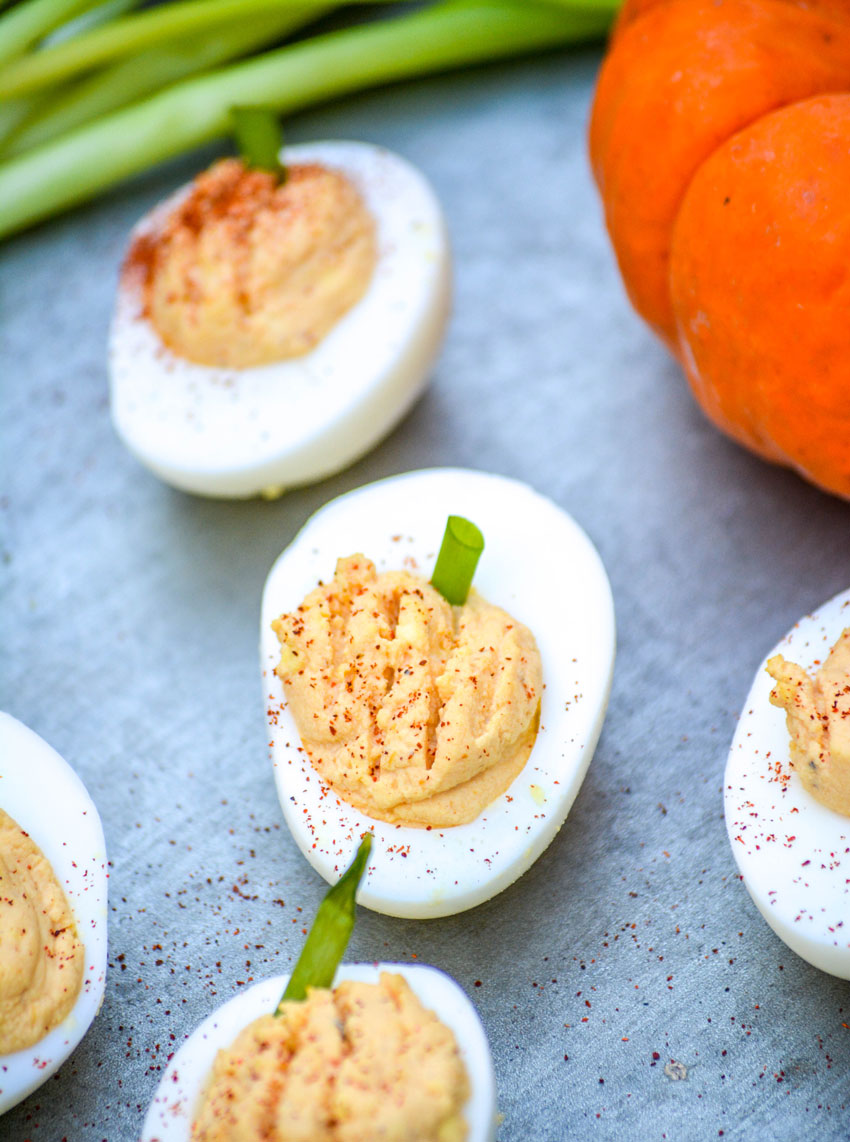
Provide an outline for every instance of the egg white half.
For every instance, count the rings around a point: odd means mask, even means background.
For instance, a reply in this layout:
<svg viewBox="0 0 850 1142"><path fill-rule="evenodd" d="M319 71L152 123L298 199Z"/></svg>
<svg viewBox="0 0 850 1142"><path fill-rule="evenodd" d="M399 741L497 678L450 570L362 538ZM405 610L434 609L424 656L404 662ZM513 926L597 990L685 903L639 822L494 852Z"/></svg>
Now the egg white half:
<svg viewBox="0 0 850 1142"><path fill-rule="evenodd" d="M231 999L210 1016L196 1029L171 1060L160 1083L144 1123L141 1142L188 1142L196 1105L218 1051L232 1042L240 1031L252 1021L274 1010L288 982L289 975L280 975L252 986ZM435 1013L453 1032L470 1080L471 1094L464 1111L469 1128L468 1142L491 1142L495 1137L496 1109L494 1072L488 1042L477 1013L465 993L451 978L435 968L424 965L379 963L375 964L344 964L336 971L335 984L345 979L377 983L381 972L388 971L402 975L424 1006Z"/></svg>
<svg viewBox="0 0 850 1142"><path fill-rule="evenodd" d="M401 475L360 488L330 502L311 518L271 569L264 592L261 625L261 667L275 780L287 825L306 858L332 884L349 863L362 833L372 831L378 840L358 898L363 905L388 915L423 918L451 915L485 901L515 881L549 845L565 819L582 782L600 732L610 690L615 644L613 603L607 577L598 554L583 531L562 509L524 484L503 477L462 469L432 469ZM528 762L509 788L472 823L448 828L423 829L387 824L367 817L334 795L311 767L274 671L280 656L279 641L269 625L281 612L293 610L319 581L332 578L337 557L361 552L374 561L379 571L407 568L430 577L449 513L465 516L481 527L486 545L473 582L486 600L505 609L532 630L541 654L544 684L539 734Z"/></svg>
<svg viewBox="0 0 850 1142"><path fill-rule="evenodd" d="M377 224L378 261L367 293L307 356L247 369L213 368L182 360L165 347L142 311L141 293L124 279L119 289L110 340L111 407L115 429L131 452L162 479L186 491L220 498L278 494L289 487L316 481L344 468L380 441L406 412L424 387L442 341L450 306L450 257L446 229L438 199L420 172L399 156L371 144L328 140L284 148L281 156L286 164L317 162L343 171L357 187ZM185 187L142 219L132 235L155 232L189 189Z"/></svg>
<svg viewBox="0 0 850 1142"><path fill-rule="evenodd" d="M0 1057L0 1114L4 1113L52 1076L80 1042L102 1004L105 983L107 948L107 862L104 837L98 812L77 774L45 741L9 714L0 711L0 806L26 831L48 859L74 913L78 933L85 946L85 972L81 991L70 1014L34 1046Z"/></svg>
<svg viewBox="0 0 850 1142"><path fill-rule="evenodd" d="M818 611L801 619L760 665L733 738L725 773L725 819L730 842L742 879L757 907L776 934L798 955L820 969L844 979L850 979L850 820L818 803L806 790L791 765L785 711L768 703L774 682L765 669L767 659L777 652L813 673L850 621L850 590L825 603Z"/></svg>

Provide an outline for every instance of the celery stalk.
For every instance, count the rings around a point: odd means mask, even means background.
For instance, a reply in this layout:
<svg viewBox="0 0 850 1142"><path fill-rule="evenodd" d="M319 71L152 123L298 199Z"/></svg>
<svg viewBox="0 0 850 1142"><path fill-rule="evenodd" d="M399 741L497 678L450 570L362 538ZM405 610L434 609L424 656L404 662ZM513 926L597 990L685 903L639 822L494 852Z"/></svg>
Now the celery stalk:
<svg viewBox="0 0 850 1142"><path fill-rule="evenodd" d="M157 96L114 113L0 166L0 238L80 202L130 175L228 132L229 107L242 103L263 103L284 114L366 87L595 38L604 33L610 19L608 12L546 8L528 3L449 1L406 16L329 33L176 85Z"/></svg>

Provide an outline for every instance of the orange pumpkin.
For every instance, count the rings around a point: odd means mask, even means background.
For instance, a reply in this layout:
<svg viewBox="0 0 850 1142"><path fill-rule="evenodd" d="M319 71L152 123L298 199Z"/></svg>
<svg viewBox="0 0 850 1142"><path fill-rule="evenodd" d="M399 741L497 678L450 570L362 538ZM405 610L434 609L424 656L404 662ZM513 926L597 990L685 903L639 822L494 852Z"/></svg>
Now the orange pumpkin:
<svg viewBox="0 0 850 1142"><path fill-rule="evenodd" d="M700 406L720 428L767 459L793 467L821 487L850 499L850 93L850 0L625 0L598 80L590 123L590 156L604 205L607 225L629 296L635 307L681 361Z"/></svg>

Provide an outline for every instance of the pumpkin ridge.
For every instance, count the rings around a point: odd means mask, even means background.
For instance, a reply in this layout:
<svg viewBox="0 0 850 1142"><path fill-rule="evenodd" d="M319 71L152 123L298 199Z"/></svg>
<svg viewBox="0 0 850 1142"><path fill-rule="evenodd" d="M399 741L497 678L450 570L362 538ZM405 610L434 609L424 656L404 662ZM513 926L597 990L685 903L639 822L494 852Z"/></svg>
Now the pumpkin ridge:
<svg viewBox="0 0 850 1142"><path fill-rule="evenodd" d="M733 136L705 162L687 190L672 237L671 289L686 374L699 405L719 427L754 450L794 469L826 490L850 499L850 218L846 206L850 175L850 93L820 95L777 109Z"/></svg>
<svg viewBox="0 0 850 1142"><path fill-rule="evenodd" d="M590 158L603 200L608 228L629 297L635 307L676 355L680 355L669 287L670 242L676 215L692 180L706 158L730 136L778 108L819 93L844 90L850 75L850 4L846 20L825 16L789 0L651 0L652 5L617 31L600 72L590 120ZM818 0L834 6L838 0Z"/></svg>

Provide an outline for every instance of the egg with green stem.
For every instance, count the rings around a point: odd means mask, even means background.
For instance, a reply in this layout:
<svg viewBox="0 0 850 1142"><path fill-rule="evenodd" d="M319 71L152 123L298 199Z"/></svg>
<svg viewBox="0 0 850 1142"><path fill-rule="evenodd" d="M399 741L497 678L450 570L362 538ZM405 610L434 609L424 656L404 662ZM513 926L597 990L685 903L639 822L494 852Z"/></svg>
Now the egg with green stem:
<svg viewBox="0 0 850 1142"><path fill-rule="evenodd" d="M812 795L791 763L791 748L785 713L769 700L775 683L767 669L768 660L779 654L812 676L824 662L844 629L850 626L850 590L829 600L813 614L802 617L759 666L732 741L724 778L725 821L731 846L742 880L756 906L775 933L796 953L817 968L843 979L850 979L850 928L847 923L850 889L850 818L832 810Z"/></svg>
<svg viewBox="0 0 850 1142"><path fill-rule="evenodd" d="M336 878L354 839L368 829L378 841L359 899L365 906L390 915L417 918L446 916L473 907L506 888L528 869L558 833L579 790L600 733L611 684L615 640L612 595L601 560L585 533L559 506L518 481L465 469L433 469L399 475L347 493L323 507L304 527L272 568L264 591L261 622L261 660L263 693L269 726L270 755L283 814L300 850L329 883ZM536 641L542 668L538 732L522 772L471 821L446 827L415 827L376 820L337 795L315 770L303 745L276 668L281 661L281 643L271 624L283 613L295 613L309 592L332 576L337 558L361 551L380 571L411 569L426 580L431 576L448 515L458 515L478 526L486 544L473 580L477 593L530 629Z"/></svg>
<svg viewBox="0 0 850 1142"><path fill-rule="evenodd" d="M254 985L240 992L201 1023L171 1059L158 1087L143 1126L141 1142L188 1142L201 1095L219 1051L228 1046L249 1023L272 1012L289 977L280 975ZM377 963L373 964L343 964L338 970L335 983L348 979L376 985L383 971L402 976L424 1008L434 1013L453 1033L469 1079L470 1095L462 1111L468 1126L467 1142L491 1142L495 1138L496 1118L495 1080L491 1055L482 1025L468 997L451 978L435 968L418 964Z"/></svg>
<svg viewBox="0 0 850 1142"><path fill-rule="evenodd" d="M150 254L193 193L187 186L155 209L135 229L121 278L110 337L110 394L113 424L129 450L161 479L188 492L217 497L273 496L291 487L316 481L344 468L379 442L408 410L425 386L443 339L450 305L450 256L446 229L438 200L424 177L407 161L385 149L365 143L330 141L285 147L281 159L288 170L324 169L345 175L374 223L375 262L363 294L315 341L306 321L302 340L285 351L299 354L243 367L198 362L169 347L163 329L180 311L174 299L192 300L201 273L209 271L241 308L233 319L250 346L258 325L256 298L243 294L244 266L224 270L219 255L204 251L175 284L169 279L157 308L151 305L149 291ZM310 275L318 263L313 250L302 265L296 259L286 280L312 305L319 287ZM340 274L337 259L354 246L347 229L330 245L319 282L337 290ZM218 320L220 300L210 284L204 329L220 341L220 355L230 353L229 327ZM261 231L250 266L262 265L262 282L277 272L277 254ZM273 301L275 318L299 329L299 311L287 294L285 300ZM237 197L225 207L220 194L216 210L227 211L237 232L242 225L243 205ZM192 309L183 323L196 354L200 325ZM299 210L293 208L291 231L304 239ZM197 224L194 216L186 222L188 231Z"/></svg>
<svg viewBox="0 0 850 1142"><path fill-rule="evenodd" d="M9 714L0 712L0 808L43 854L69 907L82 955L80 988L68 1013L33 1044L0 1055L0 1114L11 1108L51 1077L79 1044L103 1002L107 948L107 863L103 833L97 810L77 774L45 741ZM15 887L21 875L13 871L17 862L0 852L0 882L8 875L0 924L0 943L7 958L0 984L0 1009L8 1032L31 988L50 971L34 964L27 933L37 931L41 916L51 916L62 901L46 883L44 897L29 901L35 910L30 929L30 918L14 902L23 889ZM27 928L9 931L10 917L24 915ZM28 859L30 866L43 864L37 855ZM59 959L52 947L49 957ZM71 964L62 964L70 975Z"/></svg>
<svg viewBox="0 0 850 1142"><path fill-rule="evenodd" d="M354 926L356 894L369 858L373 838L367 832L361 840L351 864L324 896L292 974L268 980L237 995L201 1024L171 1060L145 1120L142 1142L186 1142L189 1137L217 1141L235 1136L351 1138L415 1136L424 1139L464 1139L468 1142L493 1142L496 1120L494 1073L486 1036L469 999L449 977L426 965L388 964L340 964Z"/></svg>

